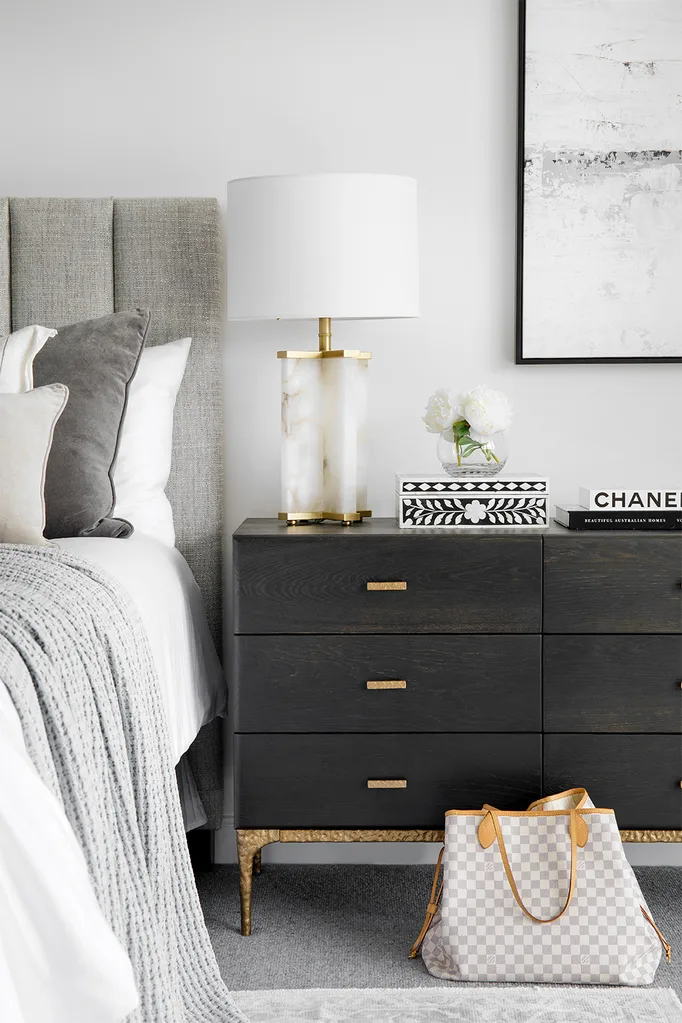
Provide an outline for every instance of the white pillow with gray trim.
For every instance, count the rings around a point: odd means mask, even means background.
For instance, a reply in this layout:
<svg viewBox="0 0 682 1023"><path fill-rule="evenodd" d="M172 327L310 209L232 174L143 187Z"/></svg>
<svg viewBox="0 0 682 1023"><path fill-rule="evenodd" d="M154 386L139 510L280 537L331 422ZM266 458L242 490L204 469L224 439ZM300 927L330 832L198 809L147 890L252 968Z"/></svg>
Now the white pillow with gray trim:
<svg viewBox="0 0 682 1023"><path fill-rule="evenodd" d="M37 325L30 325L0 339L0 393L19 393L31 390L33 386L33 360L48 340L57 334L57 330Z"/></svg>
<svg viewBox="0 0 682 1023"><path fill-rule="evenodd" d="M43 535L45 524L44 486L46 469L55 425L66 405L69 393L66 385L55 383L22 393L0 393L0 543L50 545Z"/></svg>

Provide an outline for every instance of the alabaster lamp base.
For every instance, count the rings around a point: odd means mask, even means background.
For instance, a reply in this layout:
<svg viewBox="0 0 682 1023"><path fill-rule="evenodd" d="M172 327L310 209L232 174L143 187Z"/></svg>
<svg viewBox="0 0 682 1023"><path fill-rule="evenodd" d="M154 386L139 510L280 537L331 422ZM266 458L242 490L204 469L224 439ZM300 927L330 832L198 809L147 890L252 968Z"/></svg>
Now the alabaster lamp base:
<svg viewBox="0 0 682 1023"><path fill-rule="evenodd" d="M367 469L366 454L368 365L371 353L323 348L319 351L279 352L282 368L281 460L281 509L278 517L293 524L329 519L348 523L358 522L371 514L367 507ZM330 338L330 333L323 334L324 317L319 338Z"/></svg>

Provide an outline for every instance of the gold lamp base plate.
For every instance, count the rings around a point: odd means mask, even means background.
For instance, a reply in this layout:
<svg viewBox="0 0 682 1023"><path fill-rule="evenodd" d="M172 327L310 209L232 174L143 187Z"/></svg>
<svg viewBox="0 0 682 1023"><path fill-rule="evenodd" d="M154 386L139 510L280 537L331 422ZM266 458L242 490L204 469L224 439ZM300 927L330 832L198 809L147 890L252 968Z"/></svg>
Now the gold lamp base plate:
<svg viewBox="0 0 682 1023"><path fill-rule="evenodd" d="M336 359L340 358L345 359L353 359L363 361L370 361L373 353L356 350L351 350L335 349L333 350L316 350L292 351L286 350L277 352L277 359Z"/></svg>
<svg viewBox="0 0 682 1023"><path fill-rule="evenodd" d="M278 512L278 519L282 521L286 521L288 525L304 525L323 522L324 520L328 520L346 525L350 525L361 522L365 518L371 517L372 513L370 510L364 510L353 513L337 513L325 511L313 512Z"/></svg>

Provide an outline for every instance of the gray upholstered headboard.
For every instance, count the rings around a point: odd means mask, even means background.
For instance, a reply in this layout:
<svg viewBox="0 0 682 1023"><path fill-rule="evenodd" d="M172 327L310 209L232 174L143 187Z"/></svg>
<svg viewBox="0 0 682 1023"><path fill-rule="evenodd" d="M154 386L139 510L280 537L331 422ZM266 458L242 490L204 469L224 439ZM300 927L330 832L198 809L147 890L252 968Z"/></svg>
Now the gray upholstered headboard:
<svg viewBox="0 0 682 1023"><path fill-rule="evenodd" d="M173 466L168 493L174 512L178 548L186 558L202 590L214 638L220 650L222 621L222 416L221 349L223 293L223 263L217 200L208 198L10 198L0 200L0 335L33 323L56 327L138 306L152 309L152 320L147 344L157 344L191 335L193 343L175 414Z"/></svg>

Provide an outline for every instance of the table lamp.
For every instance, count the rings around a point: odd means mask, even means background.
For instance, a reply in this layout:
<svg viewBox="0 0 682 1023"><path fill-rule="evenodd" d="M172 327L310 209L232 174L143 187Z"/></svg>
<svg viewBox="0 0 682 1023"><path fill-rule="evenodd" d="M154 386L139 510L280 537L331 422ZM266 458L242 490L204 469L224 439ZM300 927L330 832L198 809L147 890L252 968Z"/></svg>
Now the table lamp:
<svg viewBox="0 0 682 1023"><path fill-rule="evenodd" d="M367 506L367 381L370 352L332 349L331 320L416 317L418 313L418 269L416 180L396 175L345 173L244 178L228 182L228 318L232 320L265 319L311 319L319 321L318 350L278 351L282 367L282 489L280 518L292 524L328 519L350 524L372 514Z"/></svg>

